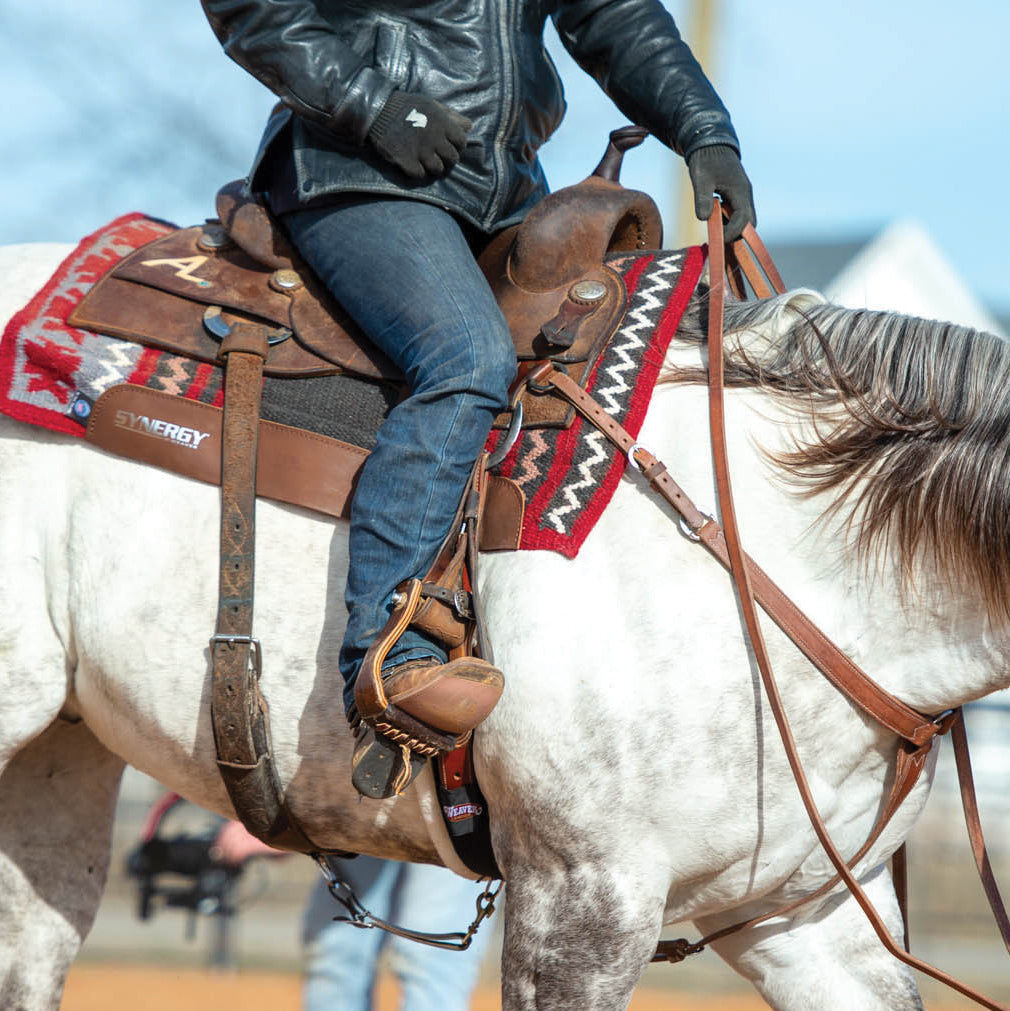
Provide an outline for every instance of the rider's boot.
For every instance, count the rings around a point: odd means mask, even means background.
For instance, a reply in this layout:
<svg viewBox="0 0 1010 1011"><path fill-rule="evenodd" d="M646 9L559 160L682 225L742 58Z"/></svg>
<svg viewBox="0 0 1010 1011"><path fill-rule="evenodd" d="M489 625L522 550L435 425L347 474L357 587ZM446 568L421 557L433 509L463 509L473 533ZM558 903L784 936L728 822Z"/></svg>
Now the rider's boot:
<svg viewBox="0 0 1010 1011"><path fill-rule="evenodd" d="M489 714L501 696L504 684L502 671L480 658L466 656L442 664L431 658L405 662L382 673L382 688L389 704L425 726L462 742ZM352 781L360 794L373 799L382 799L403 792L438 749L393 728L383 733L360 721L355 728L356 743L352 760Z"/></svg>

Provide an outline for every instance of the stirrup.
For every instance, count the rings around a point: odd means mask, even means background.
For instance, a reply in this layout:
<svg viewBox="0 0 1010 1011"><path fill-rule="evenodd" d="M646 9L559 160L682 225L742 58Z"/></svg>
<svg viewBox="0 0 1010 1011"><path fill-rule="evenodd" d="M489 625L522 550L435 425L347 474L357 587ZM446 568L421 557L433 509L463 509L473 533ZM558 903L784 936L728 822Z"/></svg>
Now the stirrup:
<svg viewBox="0 0 1010 1011"><path fill-rule="evenodd" d="M356 739L351 765L351 780L358 793L370 799L384 799L401 794L411 783L427 762L428 758L404 745L399 745L373 728L360 723L355 733Z"/></svg>
<svg viewBox="0 0 1010 1011"><path fill-rule="evenodd" d="M486 495L486 454L482 454L476 463L448 535L424 580L409 579L397 587L390 616L364 657L355 682L354 697L356 712L364 723L392 741L424 756L453 751L489 712L501 694L501 673L491 666L490 649L476 592L476 565L479 524ZM456 731L441 729L398 706L396 692L391 700L385 689L383 665L394 646L411 625L444 646L450 658L444 669L473 656L481 667L471 674L476 696L470 708L476 717L466 727L466 700L456 716ZM428 694L425 684L399 694L403 700L414 694ZM426 714L437 711L438 704L418 707Z"/></svg>

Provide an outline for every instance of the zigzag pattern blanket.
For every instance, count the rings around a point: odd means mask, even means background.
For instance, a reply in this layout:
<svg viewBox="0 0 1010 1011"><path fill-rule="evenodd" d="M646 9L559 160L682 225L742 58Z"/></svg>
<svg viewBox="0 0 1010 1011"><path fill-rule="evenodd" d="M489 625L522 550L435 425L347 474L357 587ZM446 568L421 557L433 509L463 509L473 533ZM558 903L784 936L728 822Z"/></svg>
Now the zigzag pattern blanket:
<svg viewBox="0 0 1010 1011"><path fill-rule="evenodd" d="M699 280L705 259L705 247L692 247L686 250L654 252L610 258L607 264L623 275L629 298L626 315L595 366L586 388L610 415L635 437L639 434L666 351ZM568 430L525 431L502 464L501 472L522 486L527 500L521 543L522 549L546 549L574 557L615 492L628 461L614 450L601 433L579 416Z"/></svg>
<svg viewBox="0 0 1010 1011"><path fill-rule="evenodd" d="M84 239L30 303L11 320L0 339L0 414L57 431L83 437L92 403L107 389L119 383L134 383L219 406L223 398L221 369L126 341L69 327L66 321L73 308L99 278L129 252L173 229L171 225L132 213L118 219ZM700 276L706 255L703 246L686 250L625 254L607 261L623 278L629 294L628 312L596 364L587 387L609 413L636 437L640 430L664 356ZM523 488L527 501L521 548L554 550L573 558L614 493L626 465L624 457L611 449L602 435L578 417L568 430L525 431L500 468ZM307 417L309 403L334 403L334 387L318 388L329 379L268 380L264 400L264 416L273 399L275 419L368 447L372 433L356 433L361 417L313 421ZM360 389L355 394L356 411L374 427L394 400L379 392L363 400ZM350 377L335 377L344 384L366 385ZM292 407L291 389L303 403ZM282 397L268 397L272 385Z"/></svg>

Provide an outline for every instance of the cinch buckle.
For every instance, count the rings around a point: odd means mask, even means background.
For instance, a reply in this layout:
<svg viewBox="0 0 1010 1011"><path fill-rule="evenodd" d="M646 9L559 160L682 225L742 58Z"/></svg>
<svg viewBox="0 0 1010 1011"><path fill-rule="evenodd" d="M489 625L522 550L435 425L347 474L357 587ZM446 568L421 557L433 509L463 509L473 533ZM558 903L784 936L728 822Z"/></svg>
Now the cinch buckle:
<svg viewBox="0 0 1010 1011"><path fill-rule="evenodd" d="M217 633L210 638L210 645L212 654L217 645L226 645L233 649L236 644L248 645L250 651L250 657L256 679L260 679L262 671L262 650L259 640L250 635Z"/></svg>

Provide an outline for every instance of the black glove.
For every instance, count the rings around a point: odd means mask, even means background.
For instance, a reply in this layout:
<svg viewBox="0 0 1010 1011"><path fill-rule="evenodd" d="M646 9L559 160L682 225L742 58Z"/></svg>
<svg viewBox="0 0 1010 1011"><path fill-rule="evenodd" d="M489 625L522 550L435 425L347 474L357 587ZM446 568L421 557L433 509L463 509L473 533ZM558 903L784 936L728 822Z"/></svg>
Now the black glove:
<svg viewBox="0 0 1010 1011"><path fill-rule="evenodd" d="M471 121L442 104L423 95L394 90L380 112L367 136L380 155L414 179L444 175L458 160L466 141L466 135L472 125Z"/></svg>
<svg viewBox="0 0 1010 1011"><path fill-rule="evenodd" d="M724 226L724 238L727 243L739 238L746 224L757 225L751 183L743 168L739 155L732 146L719 144L703 147L692 153L687 162L695 198L695 211L699 220L707 220L712 210L713 194L717 192L732 214Z"/></svg>

